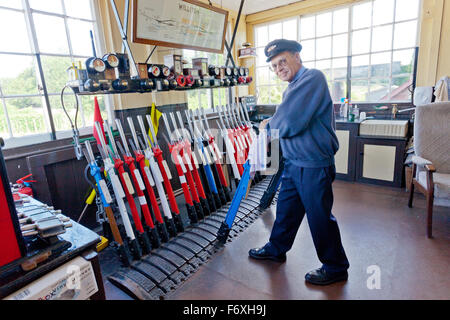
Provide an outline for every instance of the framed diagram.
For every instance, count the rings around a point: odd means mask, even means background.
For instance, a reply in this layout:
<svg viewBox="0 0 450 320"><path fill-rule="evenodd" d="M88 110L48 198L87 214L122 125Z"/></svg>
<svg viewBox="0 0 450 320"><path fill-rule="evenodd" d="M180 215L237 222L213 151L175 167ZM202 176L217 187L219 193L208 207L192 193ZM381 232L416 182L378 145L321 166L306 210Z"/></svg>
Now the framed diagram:
<svg viewBox="0 0 450 320"><path fill-rule="evenodd" d="M138 43L155 45L168 47L189 49L219 53L223 52L225 38L226 26L228 18L228 11L194 0L133 0L133 42Z"/></svg>

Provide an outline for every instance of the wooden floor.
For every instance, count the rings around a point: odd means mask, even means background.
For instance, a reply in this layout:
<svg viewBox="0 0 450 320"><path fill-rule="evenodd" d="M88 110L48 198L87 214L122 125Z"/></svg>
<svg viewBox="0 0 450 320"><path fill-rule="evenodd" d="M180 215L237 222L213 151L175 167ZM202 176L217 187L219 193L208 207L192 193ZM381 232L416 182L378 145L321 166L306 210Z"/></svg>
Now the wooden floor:
<svg viewBox="0 0 450 320"><path fill-rule="evenodd" d="M408 193L403 189L337 181L333 184L335 199L333 213L338 222L344 247L350 263L349 276L348 281L322 287L306 284L304 280L305 273L320 266L312 241L306 217L303 221L293 247L287 254L287 261L283 264L267 261L256 261L248 258L248 249L265 245L269 237L275 216L275 206L269 209L243 233L213 257L211 261L203 266L166 299L220 300L233 299L295 299L450 299L450 208L435 207L433 226L433 239L426 238L425 209L425 201L422 195L416 193L413 209L407 207ZM107 299L129 299L131 298L104 279ZM378 275L379 282L375 281Z"/></svg>

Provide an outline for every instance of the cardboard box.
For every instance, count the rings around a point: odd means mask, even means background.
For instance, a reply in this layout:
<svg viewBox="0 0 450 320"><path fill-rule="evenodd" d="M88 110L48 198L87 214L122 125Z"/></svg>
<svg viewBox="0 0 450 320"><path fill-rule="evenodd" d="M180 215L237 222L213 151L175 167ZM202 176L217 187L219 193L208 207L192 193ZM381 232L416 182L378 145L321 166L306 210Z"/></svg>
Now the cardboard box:
<svg viewBox="0 0 450 320"><path fill-rule="evenodd" d="M3 300L87 300L98 291L98 288L91 262L87 261L82 257L77 257L68 262L8 296Z"/></svg>

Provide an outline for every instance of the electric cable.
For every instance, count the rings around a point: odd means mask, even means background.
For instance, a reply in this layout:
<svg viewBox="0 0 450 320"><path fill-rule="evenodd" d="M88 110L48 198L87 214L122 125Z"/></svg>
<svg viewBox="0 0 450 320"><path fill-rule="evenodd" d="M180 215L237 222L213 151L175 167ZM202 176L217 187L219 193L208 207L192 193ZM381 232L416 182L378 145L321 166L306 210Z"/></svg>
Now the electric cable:
<svg viewBox="0 0 450 320"><path fill-rule="evenodd" d="M81 147L79 139L79 133L77 125L78 114L79 110L79 103L77 93L76 93L74 88L67 85L62 88L60 99L61 97L61 105L62 107L64 112L68 118L71 126L72 128L74 143L74 147L76 156L78 160L81 160L83 157L82 147ZM72 120L70 117L64 104L64 92L67 87L70 87L74 93L76 105L75 116L75 122L72 122Z"/></svg>
<svg viewBox="0 0 450 320"><path fill-rule="evenodd" d="M76 130L78 131L77 125L77 121L79 109L79 103L77 95L74 89L74 88L71 87L67 85L65 86L64 86L61 92L61 97L60 95L61 103L62 107L64 112L68 118L72 128L72 130ZM75 118L75 123L73 123L65 107L64 102L64 92L66 88L71 88L74 94L76 103Z"/></svg>

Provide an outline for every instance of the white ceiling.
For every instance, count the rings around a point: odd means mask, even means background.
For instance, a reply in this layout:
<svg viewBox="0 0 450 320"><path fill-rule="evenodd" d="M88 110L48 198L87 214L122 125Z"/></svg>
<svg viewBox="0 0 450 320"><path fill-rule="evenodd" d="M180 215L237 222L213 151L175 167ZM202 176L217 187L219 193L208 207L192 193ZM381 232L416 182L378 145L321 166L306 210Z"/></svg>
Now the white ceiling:
<svg viewBox="0 0 450 320"><path fill-rule="evenodd" d="M244 0L244 2L242 10L242 14L246 15L278 7L286 5L291 3L300 2L299 0ZM221 7L221 6L238 12L240 6L241 0L210 0L216 6Z"/></svg>

